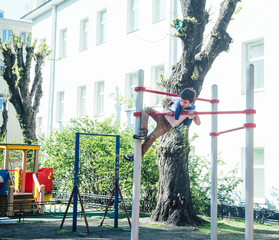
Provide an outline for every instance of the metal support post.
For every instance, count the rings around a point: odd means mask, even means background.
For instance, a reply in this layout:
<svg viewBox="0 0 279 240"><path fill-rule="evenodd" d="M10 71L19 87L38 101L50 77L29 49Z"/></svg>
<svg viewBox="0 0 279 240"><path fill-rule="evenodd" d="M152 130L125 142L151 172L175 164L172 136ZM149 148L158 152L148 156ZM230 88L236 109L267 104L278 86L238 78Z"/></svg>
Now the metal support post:
<svg viewBox="0 0 279 240"><path fill-rule="evenodd" d="M245 240L253 240L253 231L254 211L253 204L254 190L254 186L253 182L254 178L254 171L253 173L254 163L253 155L254 147L254 128L250 127L251 128L246 128L246 150L245 173ZM254 67L251 63L247 72L248 74L246 84L246 109L254 109ZM246 123L254 123L254 114L246 114Z"/></svg>
<svg viewBox="0 0 279 240"><path fill-rule="evenodd" d="M79 147L80 133L76 133L75 142L75 164L74 181L73 198L73 218L72 231L75 232L76 232L77 228L77 209L78 199L76 185L78 185L78 181L79 165Z"/></svg>
<svg viewBox="0 0 279 240"><path fill-rule="evenodd" d="M141 169L142 147L141 140L139 140L135 139L134 148L134 160L133 181L133 189L132 210L132 221L131 236L131 240L138 240L139 234L139 219L140 197L140 193L141 173ZM143 106L143 92L139 90L136 94L136 112L142 112ZM137 73L137 86L142 87L144 86L144 74L143 70L139 70ZM140 116L137 116L135 120L135 132L138 134L140 130Z"/></svg>
<svg viewBox="0 0 279 240"><path fill-rule="evenodd" d="M120 137L118 134L116 137L116 152L115 169L115 194L114 199L115 197L114 208L114 227L117 228L118 226L118 203L119 205L118 198L119 192L117 187L119 183L119 155L120 141Z"/></svg>
<svg viewBox="0 0 279 240"><path fill-rule="evenodd" d="M218 208L217 201L217 188L218 190L217 181L217 160L218 156L217 149L217 135L212 135L211 138L211 240L216 240L217 238L217 206ZM217 132L217 125L218 127L217 119L217 115L212 113L211 118L211 132ZM212 99L217 99L218 97L218 89L217 85L212 85ZM218 109L217 102L212 102L212 111L217 111Z"/></svg>

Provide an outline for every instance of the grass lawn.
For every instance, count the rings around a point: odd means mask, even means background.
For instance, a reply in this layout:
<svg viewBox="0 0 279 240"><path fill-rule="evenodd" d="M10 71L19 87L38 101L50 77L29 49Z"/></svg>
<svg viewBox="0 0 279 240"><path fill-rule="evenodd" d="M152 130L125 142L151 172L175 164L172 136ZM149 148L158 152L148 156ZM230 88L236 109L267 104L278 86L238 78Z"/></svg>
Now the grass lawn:
<svg viewBox="0 0 279 240"><path fill-rule="evenodd" d="M228 240L243 239L245 238L245 221L243 220L236 220L218 219L217 226L218 235L218 239L224 239ZM273 225L254 223L254 239L279 239L279 225ZM198 231L202 233L210 235L210 218L204 217L203 218L209 222L203 226L198 227Z"/></svg>

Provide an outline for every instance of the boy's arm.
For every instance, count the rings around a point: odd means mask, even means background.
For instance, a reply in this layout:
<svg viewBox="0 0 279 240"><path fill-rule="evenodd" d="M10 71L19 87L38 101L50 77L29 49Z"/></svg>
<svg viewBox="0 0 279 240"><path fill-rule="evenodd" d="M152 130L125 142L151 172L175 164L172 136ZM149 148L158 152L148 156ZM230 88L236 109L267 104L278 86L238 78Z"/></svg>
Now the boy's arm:
<svg viewBox="0 0 279 240"><path fill-rule="evenodd" d="M196 125L200 125L201 124L200 117L198 115L194 115L196 116L193 118L193 122L194 121Z"/></svg>
<svg viewBox="0 0 279 240"><path fill-rule="evenodd" d="M200 119L198 115L195 115L195 110L189 110L188 113L190 119L194 119L192 120L194 121L196 125L200 125L201 123Z"/></svg>
<svg viewBox="0 0 279 240"><path fill-rule="evenodd" d="M169 102L171 102L171 98L169 97L165 97L163 100L163 104L166 111L167 115L172 115L172 112L169 108Z"/></svg>

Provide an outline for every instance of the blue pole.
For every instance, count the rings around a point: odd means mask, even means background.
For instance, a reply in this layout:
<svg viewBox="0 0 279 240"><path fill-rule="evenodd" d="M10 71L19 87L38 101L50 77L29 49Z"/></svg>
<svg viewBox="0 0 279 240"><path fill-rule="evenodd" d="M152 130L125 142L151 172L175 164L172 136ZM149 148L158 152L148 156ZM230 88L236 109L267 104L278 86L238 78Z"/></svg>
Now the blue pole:
<svg viewBox="0 0 279 240"><path fill-rule="evenodd" d="M119 155L120 141L120 137L118 134L116 137L116 152L115 169L115 195L114 212L114 227L117 228L118 226L118 192L119 174Z"/></svg>
<svg viewBox="0 0 279 240"><path fill-rule="evenodd" d="M77 228L77 192L76 185L78 184L78 180L79 164L79 147L80 133L76 133L75 142L75 164L74 177L73 202L73 220L72 231L75 232L76 232Z"/></svg>

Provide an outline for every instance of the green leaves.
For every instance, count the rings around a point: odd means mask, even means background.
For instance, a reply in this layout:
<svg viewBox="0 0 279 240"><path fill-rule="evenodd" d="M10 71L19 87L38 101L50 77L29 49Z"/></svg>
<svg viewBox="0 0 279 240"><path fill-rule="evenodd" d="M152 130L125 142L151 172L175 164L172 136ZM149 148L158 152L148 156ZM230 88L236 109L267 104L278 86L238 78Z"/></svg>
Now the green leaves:
<svg viewBox="0 0 279 240"><path fill-rule="evenodd" d="M189 169L190 183L193 203L199 213L206 214L210 203L211 179L211 162L208 158L204 157L200 157L195 155L189 155ZM238 173L237 166L235 168L227 172L219 171L218 180L218 186L217 197L220 204L231 204L233 201L233 197L232 195L237 186L242 182L241 178L237 177L237 171ZM218 159L218 168L222 168L225 164L223 160Z"/></svg>
<svg viewBox="0 0 279 240"><path fill-rule="evenodd" d="M54 130L48 138L41 138L40 141L43 146L40 152L40 159L41 167L54 167L54 178L53 187L55 190L72 192L74 182L75 142L75 136L76 132L83 133L115 135L120 135L119 179L119 186L124 197L132 198L133 174L133 163L128 163L123 159L123 155L127 153L133 153L134 149L133 129L121 129L118 123L111 117L106 119L101 122L86 117L78 120L72 120L64 130ZM79 188L82 193L102 194L109 195L114 185L115 171L115 161L116 141L115 137L94 136L80 135L79 166ZM142 170L141 193L144 206L151 206L155 201L156 193L156 189L159 177L159 172L156 160L156 144L154 144L142 160Z"/></svg>

